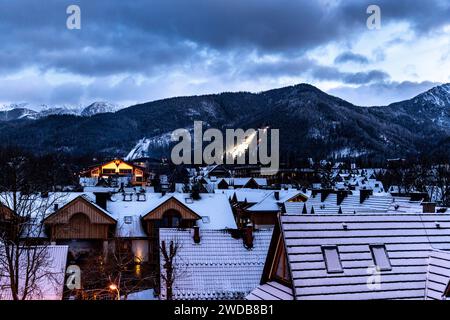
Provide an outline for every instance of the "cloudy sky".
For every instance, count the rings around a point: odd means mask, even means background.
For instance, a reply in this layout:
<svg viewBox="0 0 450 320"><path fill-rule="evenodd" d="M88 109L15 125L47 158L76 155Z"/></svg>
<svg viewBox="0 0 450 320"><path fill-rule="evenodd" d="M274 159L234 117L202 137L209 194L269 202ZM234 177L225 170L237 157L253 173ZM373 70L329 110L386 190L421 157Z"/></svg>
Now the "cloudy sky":
<svg viewBox="0 0 450 320"><path fill-rule="evenodd" d="M101 100L127 105L173 96L236 91L258 91L305 82L312 84L327 92L361 105L380 105L411 97L438 84L450 82L450 1L446 0L308 0L138 0L128 1L98 0L81 1L49 0L44 1L0 0L0 104L27 102L34 104L63 105L82 105ZM81 7L81 30L70 30L66 28L67 8L71 3ZM381 9L381 30L369 30L366 25L367 7L376 3Z"/></svg>

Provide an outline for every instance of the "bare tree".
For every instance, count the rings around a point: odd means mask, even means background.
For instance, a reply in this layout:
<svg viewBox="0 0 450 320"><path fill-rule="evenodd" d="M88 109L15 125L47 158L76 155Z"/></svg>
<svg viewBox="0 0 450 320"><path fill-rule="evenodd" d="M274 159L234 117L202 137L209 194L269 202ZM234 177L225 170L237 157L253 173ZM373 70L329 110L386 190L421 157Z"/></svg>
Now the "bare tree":
<svg viewBox="0 0 450 320"><path fill-rule="evenodd" d="M435 178L435 183L437 190L437 194L440 199L441 204L446 207L450 206L450 166L447 164L443 164L435 167L433 171Z"/></svg>
<svg viewBox="0 0 450 320"><path fill-rule="evenodd" d="M161 279L165 288L165 294L166 300L173 300L173 291L175 282L184 274L184 270L181 268L181 264L179 260L179 252L182 247L181 242L175 240L171 240L169 246L167 246L166 241L161 241L160 247L160 251L163 259L162 264L162 268L165 269L160 271Z"/></svg>
<svg viewBox="0 0 450 320"><path fill-rule="evenodd" d="M0 280L2 299L24 300L29 299L38 299L43 297L44 289L48 290L50 286L57 287L61 285L58 281L60 272L51 269L52 263L48 248L48 242L38 240L44 235L43 220L54 205L63 197L62 193L49 195L38 188L29 181L26 167L30 165L25 157L17 156L0 163L0 168L2 175L0 182L0 213L2 217L0 232Z"/></svg>

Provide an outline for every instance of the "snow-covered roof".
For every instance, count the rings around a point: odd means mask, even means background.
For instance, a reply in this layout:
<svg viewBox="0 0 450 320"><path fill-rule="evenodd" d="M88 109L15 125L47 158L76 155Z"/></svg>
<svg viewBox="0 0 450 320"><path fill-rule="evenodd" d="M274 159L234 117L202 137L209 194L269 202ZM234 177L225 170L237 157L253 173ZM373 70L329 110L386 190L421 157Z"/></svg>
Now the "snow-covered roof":
<svg viewBox="0 0 450 320"><path fill-rule="evenodd" d="M262 211L264 212L271 211L271 212L280 210L280 205L295 197L299 195L303 195L303 193L297 190L283 190L275 191L277 190L272 190L267 193L265 197L257 203L246 209L249 211ZM279 197L277 200L274 193L278 191Z"/></svg>
<svg viewBox="0 0 450 320"><path fill-rule="evenodd" d="M345 214L355 213L422 213L423 209L420 201L412 201L407 197L394 197L388 193L376 193L370 196L361 203L360 202L360 191L353 191L353 194L347 196L340 205L337 205L337 193L330 193L322 203L321 199L321 195L319 194L314 197L312 195L305 203L285 202L285 209L287 214L302 214L305 206L309 215L314 207L314 214L336 214L340 211Z"/></svg>
<svg viewBox="0 0 450 320"><path fill-rule="evenodd" d="M174 198L203 218L196 222L201 229L216 229L237 228L233 213L227 196L223 194L200 194L200 199L189 201L185 199L191 199L191 195L187 193L170 193L166 194L147 192L143 195L138 192L131 193L131 201L125 200L121 193L113 193L108 201L106 210L96 204L94 192L78 192L58 193L50 193L47 198L41 198L38 194L35 200L31 200L34 207L32 216L36 218L33 222L34 224L33 228L37 230L33 237L44 237L43 230L40 225L45 218L69 203L80 197L88 201L99 210L106 214L117 221L116 235L120 237L138 238L147 237L141 222L141 218L171 198ZM104 191L110 192L108 188L100 189L96 188L95 192ZM53 206L57 203L57 207ZM44 214L41 210L45 210Z"/></svg>
<svg viewBox="0 0 450 320"><path fill-rule="evenodd" d="M272 233L271 229L254 231L253 249L246 249L243 244L243 240L233 238L230 232L225 230L200 230L201 240L199 244L193 243L193 229L160 229L160 241L165 241L168 245L171 241L182 244L176 259L175 266L180 274L174 284L174 299L242 299L259 284L267 254ZM165 295L165 286L161 280L161 293L163 299ZM161 256L161 269L163 273L164 260Z"/></svg>
<svg viewBox="0 0 450 320"><path fill-rule="evenodd" d="M443 300L445 292L449 284L450 280L450 252L439 250L432 250L429 260L429 265L427 274L426 293L426 300Z"/></svg>
<svg viewBox="0 0 450 320"><path fill-rule="evenodd" d="M274 281L271 281L258 286L256 289L255 289L248 295L246 297L247 300L272 300L270 301L279 300L293 300L293 293L292 289Z"/></svg>
<svg viewBox="0 0 450 320"><path fill-rule="evenodd" d="M257 203L264 199L268 194L272 192L272 190L258 189L240 188L242 189L233 189L215 190L213 191L217 194L225 194L229 199L233 198L234 194L236 194L237 200L240 202L248 201L246 202L251 203Z"/></svg>
<svg viewBox="0 0 450 320"><path fill-rule="evenodd" d="M38 268L36 274L36 288L28 295L27 300L61 300L63 295L64 282L66 269L68 250L68 246L58 245L51 245L44 247L37 247L38 256L39 255L46 258L45 262L41 262L41 260L32 260L26 261L24 252L21 256L21 260L19 263L19 269L21 274L25 274L25 269L28 267L29 263L34 261L34 263L40 262L44 265L42 268ZM12 296L9 288L10 284L9 279L7 275L7 271L0 266L0 300L12 300ZM26 279L19 279L19 288L22 296L24 288L23 282Z"/></svg>
<svg viewBox="0 0 450 320"><path fill-rule="evenodd" d="M280 219L292 277L295 296L296 300L311 299L424 299L426 295L427 272L437 257L433 250L450 250L450 215L438 214L387 214L323 215L282 215ZM390 267L376 273L374 257L375 247L383 251ZM338 254L330 257L328 263L341 266L341 270L328 270L324 254L325 247L331 247ZM445 267L441 268L444 278L450 276ZM447 266L447 258L440 261ZM446 279L440 278L445 284ZM433 255L431 262L429 256Z"/></svg>

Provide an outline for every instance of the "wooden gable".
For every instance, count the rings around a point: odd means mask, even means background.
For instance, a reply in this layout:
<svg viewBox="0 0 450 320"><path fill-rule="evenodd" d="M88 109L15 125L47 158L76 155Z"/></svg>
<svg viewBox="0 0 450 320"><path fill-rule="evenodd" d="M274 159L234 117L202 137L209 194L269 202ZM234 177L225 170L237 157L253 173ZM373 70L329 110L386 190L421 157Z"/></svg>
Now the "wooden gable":
<svg viewBox="0 0 450 320"><path fill-rule="evenodd" d="M306 202L308 199L309 198L305 195L300 193L300 194L297 195L287 200L287 202Z"/></svg>
<svg viewBox="0 0 450 320"><path fill-rule="evenodd" d="M177 199L172 197L167 200L154 209L148 213L142 218L145 220L161 220L165 212L169 210L176 210L181 214L181 218L185 220L197 220L202 218L192 210Z"/></svg>
<svg viewBox="0 0 450 320"><path fill-rule="evenodd" d="M44 222L46 224L68 224L73 215L80 213L85 214L90 220L91 224L108 224L112 225L116 223L116 221L100 208L93 204L82 196L79 196L46 218Z"/></svg>
<svg viewBox="0 0 450 320"><path fill-rule="evenodd" d="M292 288L292 280L290 267L288 259L286 252L286 248L281 230L279 221L276 222L268 252L262 276L261 285L270 281L275 281Z"/></svg>
<svg viewBox="0 0 450 320"><path fill-rule="evenodd" d="M112 233L116 221L101 209L83 197L81 195L45 219L44 223L49 230L49 235L52 240L76 240L74 239L104 240L108 239Z"/></svg>

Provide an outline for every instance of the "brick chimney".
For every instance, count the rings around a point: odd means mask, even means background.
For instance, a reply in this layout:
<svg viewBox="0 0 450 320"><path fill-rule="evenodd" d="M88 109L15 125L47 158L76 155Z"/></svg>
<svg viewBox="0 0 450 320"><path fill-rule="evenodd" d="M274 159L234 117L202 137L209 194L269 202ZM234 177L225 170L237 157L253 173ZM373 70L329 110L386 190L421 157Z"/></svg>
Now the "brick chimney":
<svg viewBox="0 0 450 320"><path fill-rule="evenodd" d="M432 202L422 202L423 213L436 213L436 203Z"/></svg>
<svg viewBox="0 0 450 320"><path fill-rule="evenodd" d="M200 231L198 226L194 226L193 229L193 237L194 243L199 244L201 239L200 236Z"/></svg>
<svg viewBox="0 0 450 320"><path fill-rule="evenodd" d="M275 191L274 194L275 199L278 201L280 198L280 192L279 191Z"/></svg>
<svg viewBox="0 0 450 320"><path fill-rule="evenodd" d="M107 202L109 198L109 192L96 192L94 193L95 197L95 202L97 205L105 210L107 210Z"/></svg>
<svg viewBox="0 0 450 320"><path fill-rule="evenodd" d="M254 248L253 247L253 226L250 224L247 225L247 226L243 228L243 238L244 246L248 249Z"/></svg>

